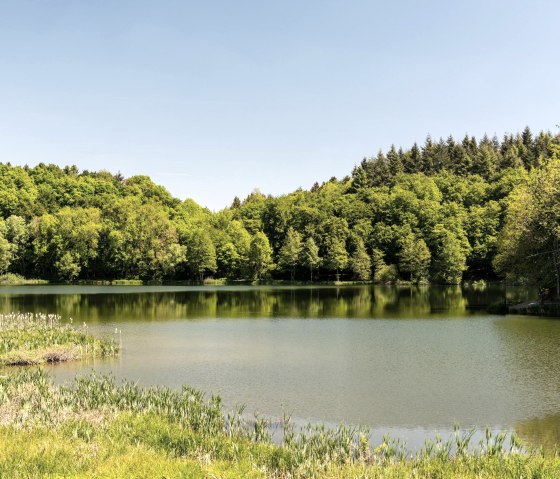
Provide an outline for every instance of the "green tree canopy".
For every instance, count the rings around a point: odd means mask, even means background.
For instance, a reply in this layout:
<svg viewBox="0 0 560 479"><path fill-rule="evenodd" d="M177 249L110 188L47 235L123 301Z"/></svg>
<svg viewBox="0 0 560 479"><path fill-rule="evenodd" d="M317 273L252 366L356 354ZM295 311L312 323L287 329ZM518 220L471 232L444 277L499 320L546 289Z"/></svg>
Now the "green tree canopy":
<svg viewBox="0 0 560 479"><path fill-rule="evenodd" d="M188 255L188 264L192 271L199 277L200 281L203 281L205 273L215 273L217 270L217 266L216 249L208 232L201 229L196 229L191 232L187 247Z"/></svg>
<svg viewBox="0 0 560 479"><path fill-rule="evenodd" d="M319 267L322 263L322 259L319 255L319 248L312 237L309 237L305 240L301 254L302 256L301 263L309 269L310 275L310 280L313 281L313 271Z"/></svg>
<svg viewBox="0 0 560 479"><path fill-rule="evenodd" d="M259 280L271 270L274 266L272 257L273 252L267 237L263 232L257 232L253 237L250 244L249 255L249 263L252 275L254 279Z"/></svg>
<svg viewBox="0 0 560 479"><path fill-rule="evenodd" d="M428 272L431 258L431 254L424 240L418 238L414 233L410 232L400 239L399 268L401 272L408 275L408 279L414 282L425 280L428 278Z"/></svg>
<svg viewBox="0 0 560 479"><path fill-rule="evenodd" d="M516 187L510 196L507 207L507 218L505 226L500 235L499 250L494 262L496 269L504 275L515 278L524 278L535 284L554 288L558 297L560 296L560 148L555 148L552 158L542 162L540 168L533 169L530 173L527 182Z"/></svg>
<svg viewBox="0 0 560 479"><path fill-rule="evenodd" d="M286 235L285 241L279 252L278 259L278 264L281 269L291 272L290 273L292 281L295 276L295 270L299 263L303 247L303 244L301 234L290 227Z"/></svg>
<svg viewBox="0 0 560 479"><path fill-rule="evenodd" d="M350 259L350 264L351 270L355 278L359 280L366 281L370 279L371 275L371 260L366 250L364 243L362 239L358 237L354 240L355 244L354 251Z"/></svg>
<svg viewBox="0 0 560 479"><path fill-rule="evenodd" d="M106 263L115 277L134 278L162 278L172 273L176 267L186 260L186 246L179 244L177 231L164 207L158 203L149 203L143 204L138 197L127 197L113 204L105 213L103 231L106 244L105 257Z"/></svg>

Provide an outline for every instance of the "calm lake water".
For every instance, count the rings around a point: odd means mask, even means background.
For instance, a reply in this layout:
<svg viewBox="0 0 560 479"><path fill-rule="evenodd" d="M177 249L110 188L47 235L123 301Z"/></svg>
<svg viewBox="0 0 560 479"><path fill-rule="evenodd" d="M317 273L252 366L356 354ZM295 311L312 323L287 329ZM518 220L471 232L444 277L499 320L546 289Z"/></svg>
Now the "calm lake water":
<svg viewBox="0 0 560 479"><path fill-rule="evenodd" d="M79 325L85 322L93 334L113 336L122 341L122 354L116 359L58 365L48 368L60 382L93 369L147 385L158 384L176 387L185 383L208 392L220 392L228 408L243 403L249 409L275 418L285 410L298 420L369 425L376 436L386 432L403 437L413 446L435 431L447 432L456 422L464 428L489 426L503 430L514 430L531 443L548 445L560 442L560 320L534 317L488 315L483 307L506 296L511 300L524 300L526 295L522 290L493 287L421 287L405 288L362 286L332 287L243 287L28 286L0 288L0 311L55 312Z"/></svg>

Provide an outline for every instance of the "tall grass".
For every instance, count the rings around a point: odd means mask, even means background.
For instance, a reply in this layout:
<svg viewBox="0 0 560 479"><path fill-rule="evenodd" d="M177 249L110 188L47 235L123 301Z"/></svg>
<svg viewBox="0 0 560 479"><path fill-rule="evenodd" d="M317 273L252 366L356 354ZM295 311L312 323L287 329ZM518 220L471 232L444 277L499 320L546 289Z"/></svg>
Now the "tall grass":
<svg viewBox="0 0 560 479"><path fill-rule="evenodd" d="M48 284L49 282L48 280L34 279L26 278L20 275L12 273L7 273L0 275L0 285L31 285L44 284Z"/></svg>
<svg viewBox="0 0 560 479"><path fill-rule="evenodd" d="M64 361L89 357L115 355L118 351L118 347L114 341L107 339L98 339L87 333L87 325L77 328L69 324L62 324L60 316L55 314L11 313L9 314L0 314L0 365L25 365Z"/></svg>
<svg viewBox="0 0 560 479"><path fill-rule="evenodd" d="M25 368L0 377L0 477L12 477L18 467L18 477L43 477L36 471L47 471L51 476L92 477L260 477L284 478L315 477L385 477L439 477L560 478L560 459L556 456L545 456L536 451L525 450L516 435L496 434L489 430L479 444L472 444L472 432L456 431L454 438L429 440L420 451L412 454L401 440L386 437L377 445L369 443L369 430L344 426L332 429L318 424L296 429L288 416L282 422L281 444L275 444L271 438L271 426L265 418L244 419L242 408L226 414L219 395L208 396L187 386L177 391L162 387L144 388L130 382L117 383L112 377L93 375L77 378L69 385L54 385L49 376L40 370ZM122 473L107 476L107 464L122 465ZM18 444L18 462L12 444ZM37 444L46 444L41 456Z"/></svg>

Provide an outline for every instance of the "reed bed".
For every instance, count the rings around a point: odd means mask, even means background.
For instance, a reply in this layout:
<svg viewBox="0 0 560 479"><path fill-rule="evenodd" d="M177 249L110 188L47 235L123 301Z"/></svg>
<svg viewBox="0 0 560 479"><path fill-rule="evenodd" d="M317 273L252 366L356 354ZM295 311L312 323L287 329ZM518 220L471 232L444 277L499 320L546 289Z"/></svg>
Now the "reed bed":
<svg viewBox="0 0 560 479"><path fill-rule="evenodd" d="M380 445L370 444L368 430L340 425L336 430L313 424L301 429L294 428L288 416L282 422L282 443L273 443L271 426L265 418L257 416L248 421L243 415L243 407L227 414L218 395L207 396L194 389L143 388L131 382L118 383L111 377L92 375L76 378L69 385L55 385L44 371L26 368L0 377L0 477L171 477L276 478L442 478L560 478L560 457L526 449L515 435L495 434L488 430L484 439L472 445L472 433L456 431L454 439L445 441L440 438L429 442L417 453L410 453L403 442L385 437Z"/></svg>
<svg viewBox="0 0 560 479"><path fill-rule="evenodd" d="M1 275L0 276L0 285L42 285L47 284L50 282L46 280L26 278L20 275L11 273L6 273Z"/></svg>
<svg viewBox="0 0 560 479"><path fill-rule="evenodd" d="M86 324L78 329L70 324L63 324L61 316L54 314L32 313L11 313L9 314L0 314L0 365L8 366L19 365L29 365L53 362L59 362L90 357L107 356L117 354L118 348L115 342L109 339L100 339L88 334Z"/></svg>

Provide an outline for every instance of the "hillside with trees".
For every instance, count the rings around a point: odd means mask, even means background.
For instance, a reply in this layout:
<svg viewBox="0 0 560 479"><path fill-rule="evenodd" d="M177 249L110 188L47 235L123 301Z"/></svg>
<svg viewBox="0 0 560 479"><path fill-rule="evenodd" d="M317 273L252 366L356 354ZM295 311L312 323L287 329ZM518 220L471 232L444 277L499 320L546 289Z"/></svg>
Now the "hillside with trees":
<svg viewBox="0 0 560 479"><path fill-rule="evenodd" d="M357 280L457 283L464 279L492 279L504 277L555 287L560 277L560 136L543 131L534 136L527 127L521 134L498 138L430 139L406 149L392 147L387 151L363 160L348 177L315 184L312 188L274 197L255 191L242 201L236 197L229 208L214 213L191 200L180 201L145 176L124 177L106 172L79 171L75 166L64 167L41 164L31 168L0 164L0 272L59 281L122 279L201 281L208 277L251 280L276 279L308 281Z"/></svg>

